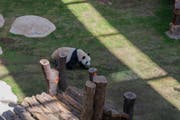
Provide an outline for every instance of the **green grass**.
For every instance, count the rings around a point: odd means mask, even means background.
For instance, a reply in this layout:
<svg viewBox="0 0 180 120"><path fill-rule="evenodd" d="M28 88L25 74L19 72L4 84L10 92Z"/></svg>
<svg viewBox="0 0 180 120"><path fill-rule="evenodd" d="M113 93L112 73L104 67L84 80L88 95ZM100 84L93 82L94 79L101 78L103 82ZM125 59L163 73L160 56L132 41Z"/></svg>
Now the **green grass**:
<svg viewBox="0 0 180 120"><path fill-rule="evenodd" d="M123 92L128 91L133 91L138 95L135 108L135 120L140 120L144 119L149 120L179 120L180 116L179 112L180 106L179 100L180 96L178 92L173 88L179 86L180 76L180 46L179 41L172 40L165 36L165 32L168 28L169 23L172 19L172 3L167 0L112 0L112 5L105 5L100 3L95 0L90 0L86 1L80 0L10 0L0 0L0 11L4 16L6 20L6 24L0 31L0 38L9 38L14 39L6 42L0 41L0 46L2 46L4 53L0 58L2 63L0 67L0 79L9 83L18 97L20 102L26 96L30 96L47 90L39 63L39 58L49 58L54 49L63 46L68 46L80 48L91 53L92 61L92 66L98 68L98 73L106 76L108 80L107 100L114 103L120 111L122 110L123 100ZM27 14L39 15L47 18L53 22L56 26L57 30L47 37L35 39L18 36L9 33L10 26L15 18ZM85 81L88 80L88 74L86 70L76 69L74 70L68 71L68 83L77 87L83 88Z"/></svg>

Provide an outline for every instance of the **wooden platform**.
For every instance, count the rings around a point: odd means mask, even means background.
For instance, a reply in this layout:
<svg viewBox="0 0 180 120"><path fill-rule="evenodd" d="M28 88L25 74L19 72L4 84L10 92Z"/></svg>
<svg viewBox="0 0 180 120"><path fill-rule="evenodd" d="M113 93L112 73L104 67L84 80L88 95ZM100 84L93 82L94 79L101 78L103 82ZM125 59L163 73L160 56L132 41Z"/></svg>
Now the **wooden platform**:
<svg viewBox="0 0 180 120"><path fill-rule="evenodd" d="M17 105L14 110L14 112L8 111L3 114L3 117L5 118L0 118L0 120L2 119L7 120L79 120L79 116L80 112L78 111L73 111L73 108L70 109L66 104L54 97L53 97L45 93L42 93L42 94L30 97L26 97L22 103L21 105ZM68 98L72 100L74 99L70 98Z"/></svg>

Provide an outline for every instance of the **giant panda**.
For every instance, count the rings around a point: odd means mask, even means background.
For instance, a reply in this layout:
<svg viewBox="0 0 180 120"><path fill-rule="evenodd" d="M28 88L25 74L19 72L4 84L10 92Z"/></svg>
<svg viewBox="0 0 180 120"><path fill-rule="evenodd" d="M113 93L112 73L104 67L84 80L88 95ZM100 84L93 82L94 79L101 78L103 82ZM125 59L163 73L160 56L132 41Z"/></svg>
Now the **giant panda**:
<svg viewBox="0 0 180 120"><path fill-rule="evenodd" d="M58 64L58 61L57 61L59 57L59 55L63 55L66 56L66 68L69 69L74 69L78 63L81 67L88 69L86 68L89 68L91 64L90 61L91 63L91 59L90 54L85 52L81 49L74 48L70 47L61 47L57 49L52 53L51 58L56 68Z"/></svg>

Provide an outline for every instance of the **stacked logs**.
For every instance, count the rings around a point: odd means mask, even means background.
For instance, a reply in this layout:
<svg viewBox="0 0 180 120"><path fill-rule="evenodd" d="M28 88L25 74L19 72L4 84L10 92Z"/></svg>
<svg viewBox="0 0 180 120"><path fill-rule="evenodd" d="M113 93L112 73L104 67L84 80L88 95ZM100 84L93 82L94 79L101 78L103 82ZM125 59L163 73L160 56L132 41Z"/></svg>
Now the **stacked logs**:
<svg viewBox="0 0 180 120"><path fill-rule="evenodd" d="M169 25L169 31L166 32L166 33L170 38L175 39L180 39L180 0L174 0L174 4L173 15L173 20Z"/></svg>
<svg viewBox="0 0 180 120"><path fill-rule="evenodd" d="M66 79L65 63L65 59L67 59L62 55L60 55L57 69L51 69L49 62L47 59L41 59L40 62L47 83L48 89L49 94L52 96L56 95L56 98L61 102L62 102L64 107L68 110L74 115L82 120L132 120L133 112L133 107L136 97L134 93L128 92L124 94L124 112L120 113L111 106L113 105L108 105L105 101L105 96L106 92L107 82L106 78L103 76L97 75L97 69L95 68L91 68L88 70L89 74L89 80L85 82L85 87L83 91L75 87L68 86Z"/></svg>
<svg viewBox="0 0 180 120"><path fill-rule="evenodd" d="M66 64L66 58L65 56L60 54L59 57L58 61L57 62L57 67L52 69L50 65L50 62L46 59L41 59L40 62L42 68L43 74L44 74L48 89L48 93L53 96L57 94L57 92L65 91L67 87L66 74L65 66Z"/></svg>

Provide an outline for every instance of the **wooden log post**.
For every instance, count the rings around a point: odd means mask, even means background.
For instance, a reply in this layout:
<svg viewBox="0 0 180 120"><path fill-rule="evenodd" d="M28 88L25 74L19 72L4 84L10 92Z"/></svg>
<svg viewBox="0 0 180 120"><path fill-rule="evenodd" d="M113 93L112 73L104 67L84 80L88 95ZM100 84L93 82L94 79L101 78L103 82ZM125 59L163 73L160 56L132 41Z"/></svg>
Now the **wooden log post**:
<svg viewBox="0 0 180 120"><path fill-rule="evenodd" d="M107 81L105 77L103 76L94 76L93 81L96 85L96 88L94 100L94 109L93 120L101 120L103 115L103 110L105 102L105 97L106 91Z"/></svg>
<svg viewBox="0 0 180 120"><path fill-rule="evenodd" d="M134 105L136 98L136 94L132 92L125 92L123 96L124 98L124 100L123 111L129 115L129 120L132 120L133 118Z"/></svg>
<svg viewBox="0 0 180 120"><path fill-rule="evenodd" d="M96 74L97 76L97 69L95 68L89 68L88 73L89 71L89 77L90 81L93 81L93 78Z"/></svg>
<svg viewBox="0 0 180 120"><path fill-rule="evenodd" d="M59 70L59 77L60 79L58 83L58 91L65 91L68 86L67 82L66 69L66 56L62 54L59 54L58 67L57 69Z"/></svg>
<svg viewBox="0 0 180 120"><path fill-rule="evenodd" d="M51 70L50 64L48 60L46 59L41 59L40 62L44 76L47 84L48 92L49 94L49 82L48 78L50 78Z"/></svg>
<svg viewBox="0 0 180 120"><path fill-rule="evenodd" d="M57 70L53 69L51 69L49 61L46 59L42 59L41 58L40 63L42 67L43 73L44 74L48 89L48 93L51 95L56 95L57 91L57 84L59 80L59 72Z"/></svg>
<svg viewBox="0 0 180 120"><path fill-rule="evenodd" d="M52 97L53 96L57 94L57 88L59 80L59 72L57 70L53 69L51 69L51 75L49 79L49 93Z"/></svg>
<svg viewBox="0 0 180 120"><path fill-rule="evenodd" d="M86 81L85 88L84 92L82 109L81 116L81 120L92 120L94 109L93 110L94 104L94 98L96 86L96 84L90 81Z"/></svg>

